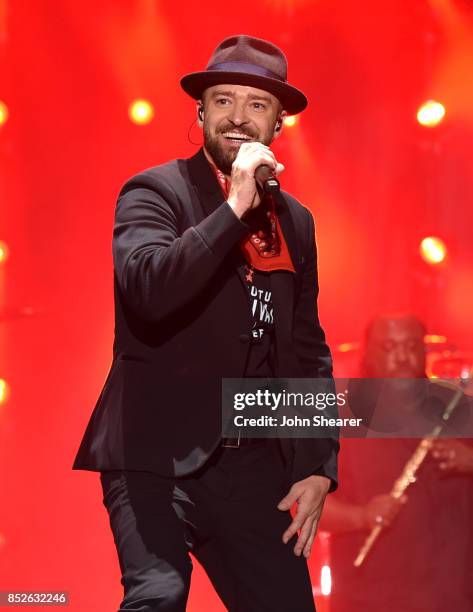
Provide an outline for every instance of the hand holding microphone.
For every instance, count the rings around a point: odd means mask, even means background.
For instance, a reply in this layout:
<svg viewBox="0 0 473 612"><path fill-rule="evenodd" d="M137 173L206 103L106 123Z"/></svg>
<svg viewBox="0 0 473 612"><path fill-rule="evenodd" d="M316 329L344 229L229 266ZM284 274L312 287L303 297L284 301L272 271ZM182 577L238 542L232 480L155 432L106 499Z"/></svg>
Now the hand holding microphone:
<svg viewBox="0 0 473 612"><path fill-rule="evenodd" d="M283 165L278 163L272 151L260 142L242 143L232 167L231 188L227 201L234 211L236 215L240 218L247 212L255 208L260 204L262 195L259 191L272 193L279 188L279 182L275 179L284 169Z"/></svg>
<svg viewBox="0 0 473 612"><path fill-rule="evenodd" d="M255 173L255 180L258 187L263 193L265 193L274 195L280 191L280 184L273 171L268 165L262 164L256 168Z"/></svg>

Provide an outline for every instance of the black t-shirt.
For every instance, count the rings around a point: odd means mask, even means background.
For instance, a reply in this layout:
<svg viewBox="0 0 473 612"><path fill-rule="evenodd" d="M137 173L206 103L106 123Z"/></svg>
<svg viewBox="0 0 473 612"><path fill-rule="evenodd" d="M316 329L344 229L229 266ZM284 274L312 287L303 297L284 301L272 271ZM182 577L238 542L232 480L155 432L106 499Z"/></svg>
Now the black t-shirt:
<svg viewBox="0 0 473 612"><path fill-rule="evenodd" d="M259 271L246 263L243 268L249 294L250 306L253 323L252 329L249 330L250 344L245 373L246 377L272 377L274 373L274 321L270 272Z"/></svg>

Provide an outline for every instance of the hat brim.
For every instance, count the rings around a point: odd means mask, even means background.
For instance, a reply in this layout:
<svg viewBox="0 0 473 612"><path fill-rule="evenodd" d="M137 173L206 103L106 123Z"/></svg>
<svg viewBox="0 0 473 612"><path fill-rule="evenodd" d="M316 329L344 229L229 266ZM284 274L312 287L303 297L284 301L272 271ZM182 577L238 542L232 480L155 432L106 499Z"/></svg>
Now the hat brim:
<svg viewBox="0 0 473 612"><path fill-rule="evenodd" d="M302 112L307 106L308 102L306 96L298 89L282 81L268 77L246 73L242 73L229 71L203 71L201 72L196 72L185 75L180 81L181 86L186 93L196 100L200 99L204 90L214 85L227 83L252 86L269 92L279 99L284 109L288 114L293 115Z"/></svg>

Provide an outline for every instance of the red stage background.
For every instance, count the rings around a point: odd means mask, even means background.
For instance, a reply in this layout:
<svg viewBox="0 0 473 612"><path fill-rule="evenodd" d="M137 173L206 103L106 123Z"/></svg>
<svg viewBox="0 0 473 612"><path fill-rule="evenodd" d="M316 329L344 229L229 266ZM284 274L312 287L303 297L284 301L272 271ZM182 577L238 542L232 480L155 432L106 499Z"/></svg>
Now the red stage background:
<svg viewBox="0 0 473 612"><path fill-rule="evenodd" d="M133 173L171 158L188 156L198 148L186 136L195 116L195 105L178 87L181 74L204 67L212 50L223 37L240 32L270 39L284 49L289 59L289 79L307 94L311 104L294 127L286 127L274 150L287 169L281 178L283 185L313 211L317 223L320 275L320 313L331 347L360 340L367 321L380 310L411 309L426 321L430 332L447 336L450 343L467 352L473 345L473 239L473 155L473 3L463 0L374 1L244 0L222 6L202 0L183 3L151 0L11 2L0 0L0 98L10 113L0 129L0 239L9 246L9 258L0 265L0 377L8 383L9 397L0 406L0 590L66 590L71 594L71 610L92 612L114 609L120 600L119 569L96 474L70 471L74 455L110 365L113 328L111 234L116 195L122 183ZM190 612L223 610L201 570L196 569L189 607ZM434 269L421 260L418 249L421 239L432 234L446 241L446 260ZM447 108L443 122L433 129L420 126L416 118L418 107L428 99L438 100ZM155 118L144 126L129 120L128 105L139 97L152 102ZM202 135L193 124L190 138L200 144ZM335 352L335 367L343 371L342 353Z"/></svg>

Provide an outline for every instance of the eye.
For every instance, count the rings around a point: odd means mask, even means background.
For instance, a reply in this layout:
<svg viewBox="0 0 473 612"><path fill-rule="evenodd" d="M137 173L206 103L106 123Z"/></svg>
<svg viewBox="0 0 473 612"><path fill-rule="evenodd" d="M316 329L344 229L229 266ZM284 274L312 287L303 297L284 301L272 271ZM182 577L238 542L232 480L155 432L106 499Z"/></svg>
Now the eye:
<svg viewBox="0 0 473 612"><path fill-rule="evenodd" d="M256 110L265 110L266 107L264 103L259 102L255 102L254 101L253 106L255 109Z"/></svg>
<svg viewBox="0 0 473 612"><path fill-rule="evenodd" d="M225 98L219 98L216 100L216 104L222 106L223 106L230 102L229 99Z"/></svg>

